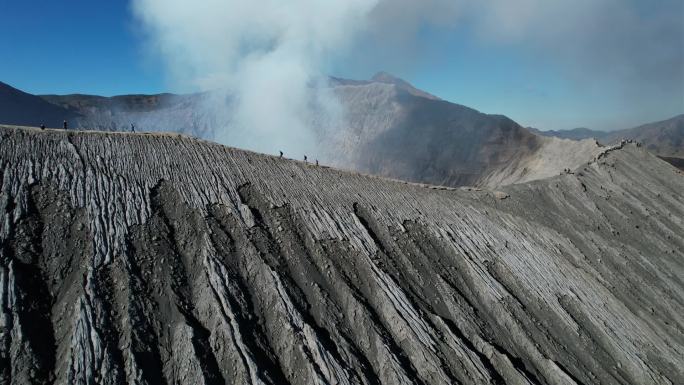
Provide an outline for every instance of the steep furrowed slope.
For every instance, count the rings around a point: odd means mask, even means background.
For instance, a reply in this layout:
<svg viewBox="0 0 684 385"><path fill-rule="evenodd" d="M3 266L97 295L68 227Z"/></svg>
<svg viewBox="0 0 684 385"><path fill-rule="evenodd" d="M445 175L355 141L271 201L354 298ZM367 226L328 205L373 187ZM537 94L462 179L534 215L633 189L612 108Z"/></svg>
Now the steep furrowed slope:
<svg viewBox="0 0 684 385"><path fill-rule="evenodd" d="M1 196L0 263L0 384L29 383L117 384L226 384L594 384L670 384L683 382L684 352L684 178L679 171L631 144L609 152L571 174L505 188L505 192L440 190L283 160L174 135L64 132L5 127L0 130Z"/></svg>

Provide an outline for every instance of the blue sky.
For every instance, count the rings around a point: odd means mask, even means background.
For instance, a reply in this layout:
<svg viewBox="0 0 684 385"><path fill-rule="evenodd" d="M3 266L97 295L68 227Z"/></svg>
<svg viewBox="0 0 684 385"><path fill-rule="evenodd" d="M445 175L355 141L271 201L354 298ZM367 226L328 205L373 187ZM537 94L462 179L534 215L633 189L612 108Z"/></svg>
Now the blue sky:
<svg viewBox="0 0 684 385"><path fill-rule="evenodd" d="M0 21L3 31L0 35L0 52L4 53L0 64L0 80L28 92L37 94L50 93L62 94L69 93L83 93L109 95L132 93L157 93L166 89L163 74L145 52L140 31L131 18L128 1L122 0L93 1L85 0L66 0L62 1L42 0L1 0L0 5Z"/></svg>
<svg viewBox="0 0 684 385"><path fill-rule="evenodd" d="M405 79L418 87L450 101L469 106L484 112L504 114L521 123L545 129L565 129L582 126L598 129L617 129L666 118L684 112L684 5L681 0L643 1L623 0L578 1L583 4L572 8L535 6L535 0L522 0L531 7L525 12L494 7L481 9L468 4L468 0L453 0L465 9L478 9L467 12L454 8L454 16L439 20L427 9L418 21L410 19L411 15L394 15L392 21L356 38L344 55L332 56L323 69L332 75L359 79L371 77L375 71L385 70ZM0 23L4 32L0 35L0 80L30 93L83 93L108 95L188 90L168 81L167 63L150 46L146 31L132 14L130 3L124 0L96 1L1 0L0 5ZM442 0L425 0L439 14ZM414 0L386 1L390 6Z"/></svg>

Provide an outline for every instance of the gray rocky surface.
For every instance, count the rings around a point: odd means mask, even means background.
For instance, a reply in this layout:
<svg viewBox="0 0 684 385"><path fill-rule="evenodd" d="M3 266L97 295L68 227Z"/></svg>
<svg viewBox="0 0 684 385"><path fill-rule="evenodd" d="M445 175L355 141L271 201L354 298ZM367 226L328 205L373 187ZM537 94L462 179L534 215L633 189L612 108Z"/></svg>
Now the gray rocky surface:
<svg viewBox="0 0 684 385"><path fill-rule="evenodd" d="M6 127L0 128L0 384L684 384L684 175L632 143L608 149L591 162L553 178L490 190L437 188L382 179L252 153L176 135L100 133Z"/></svg>

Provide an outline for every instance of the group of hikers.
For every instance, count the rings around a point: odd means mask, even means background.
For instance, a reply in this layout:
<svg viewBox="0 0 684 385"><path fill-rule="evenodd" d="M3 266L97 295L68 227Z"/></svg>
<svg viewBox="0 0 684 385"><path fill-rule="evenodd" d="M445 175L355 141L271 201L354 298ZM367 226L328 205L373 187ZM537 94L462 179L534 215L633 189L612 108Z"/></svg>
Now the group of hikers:
<svg viewBox="0 0 684 385"><path fill-rule="evenodd" d="M68 130L68 124L67 120L64 120L63 123L63 128L64 130ZM130 127L130 131L134 133L135 133L135 128L134 124L131 124ZM45 130L46 128L45 124L41 124L40 127L41 130Z"/></svg>
<svg viewBox="0 0 684 385"><path fill-rule="evenodd" d="M64 120L63 123L63 129L66 130L68 129L68 124L67 120ZM46 128L45 124L41 124L40 127L41 130L45 130Z"/></svg>
<svg viewBox="0 0 684 385"><path fill-rule="evenodd" d="M279 158L281 158L282 159L284 155L283 151L279 151ZM304 155L304 162L308 164L308 159L307 155ZM315 165L318 166L319 166L319 162L318 159L315 159Z"/></svg>

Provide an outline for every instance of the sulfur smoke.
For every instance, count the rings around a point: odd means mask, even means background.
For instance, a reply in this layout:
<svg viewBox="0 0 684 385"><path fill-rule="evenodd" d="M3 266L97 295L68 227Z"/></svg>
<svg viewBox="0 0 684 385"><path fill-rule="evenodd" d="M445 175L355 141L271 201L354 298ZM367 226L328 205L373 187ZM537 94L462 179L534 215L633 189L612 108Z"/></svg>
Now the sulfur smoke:
<svg viewBox="0 0 684 385"><path fill-rule="evenodd" d="M218 125L214 139L227 144L273 154L281 149L294 156L316 152L316 133L311 129L312 114L328 116L328 120L341 120L340 107L325 88L327 61L347 48L355 34L364 29L368 14L376 6L377 0L335 0L331 1L301 0L284 1L278 0L245 1L235 0L209 0L188 2L184 0L134 0L132 4L133 12L145 27L156 52L160 52L167 64L172 81L183 89L198 91L210 91L205 103L214 113L213 122Z"/></svg>
<svg viewBox="0 0 684 385"><path fill-rule="evenodd" d="M481 44L490 44L493 50L506 47L534 53L559 71L560 75L572 78L590 92L599 92L624 104L622 110L632 112L627 121L645 120L649 110L657 110L653 103L669 103L674 105L684 97L684 48L682 44L684 4L679 0L662 0L656 8L636 0L519 0L321 0L131 0L133 14L149 36L150 51L162 58L175 90L205 93L196 109L202 121L193 124L211 128L213 139L226 144L272 154L282 150L292 157L315 156L327 150L320 148L321 138L333 130L345 130L344 108L326 85L330 70L341 63L359 62L370 70L401 70L406 64L420 59L416 46L424 50L445 50L423 35L427 27L455 35L466 31Z"/></svg>

